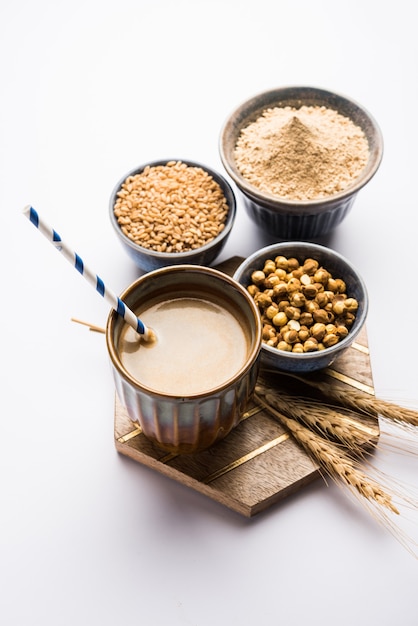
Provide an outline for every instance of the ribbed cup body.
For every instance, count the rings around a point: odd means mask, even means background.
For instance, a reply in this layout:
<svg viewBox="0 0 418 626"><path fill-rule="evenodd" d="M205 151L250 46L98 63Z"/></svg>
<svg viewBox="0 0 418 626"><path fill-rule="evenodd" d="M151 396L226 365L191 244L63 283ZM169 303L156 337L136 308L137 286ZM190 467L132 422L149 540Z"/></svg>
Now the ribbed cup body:
<svg viewBox="0 0 418 626"><path fill-rule="evenodd" d="M147 274L139 279L120 296L133 310L137 310L143 302L163 298L168 299L190 293L197 297L208 298L220 305L225 304L229 311L236 311L248 341L247 359L239 371L231 372L231 377L219 386L197 394L184 397L148 388L133 378L123 365L118 352L118 343L124 323L113 311L108 318L106 337L116 391L133 422L138 422L145 436L166 450L176 453L189 453L207 448L227 435L240 420L254 389L258 374L261 343L261 323L256 306L244 288L231 278L213 269L186 265L163 268Z"/></svg>

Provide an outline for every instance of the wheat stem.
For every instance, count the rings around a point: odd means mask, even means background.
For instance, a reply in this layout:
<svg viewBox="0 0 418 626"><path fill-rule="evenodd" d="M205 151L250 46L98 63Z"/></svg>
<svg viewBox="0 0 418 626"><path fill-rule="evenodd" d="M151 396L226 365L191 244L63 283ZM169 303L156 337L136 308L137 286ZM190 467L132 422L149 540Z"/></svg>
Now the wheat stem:
<svg viewBox="0 0 418 626"><path fill-rule="evenodd" d="M279 392L261 383L260 378L256 388L257 393L265 398L266 402L287 416L297 420L326 437L338 441L357 454L364 454L365 447L375 446L379 436L378 423L372 426L348 415L348 410L323 404L313 399L290 395L282 390Z"/></svg>
<svg viewBox="0 0 418 626"><path fill-rule="evenodd" d="M353 389L347 388L342 389L328 382L291 375L295 378L323 393L326 397L339 403L346 407L359 411L365 414L374 416L378 413L380 416L397 423L402 423L414 426L418 426L418 411L408 408L403 407L395 403L374 397Z"/></svg>
<svg viewBox="0 0 418 626"><path fill-rule="evenodd" d="M361 470L353 459L336 445L326 440L295 420L288 417L268 404L263 398L256 393L255 398L269 413L291 432L295 439L321 467L330 476L336 480L341 480L352 492L389 509L394 513L399 514L398 510L392 502L391 496L385 492L379 484L371 479Z"/></svg>

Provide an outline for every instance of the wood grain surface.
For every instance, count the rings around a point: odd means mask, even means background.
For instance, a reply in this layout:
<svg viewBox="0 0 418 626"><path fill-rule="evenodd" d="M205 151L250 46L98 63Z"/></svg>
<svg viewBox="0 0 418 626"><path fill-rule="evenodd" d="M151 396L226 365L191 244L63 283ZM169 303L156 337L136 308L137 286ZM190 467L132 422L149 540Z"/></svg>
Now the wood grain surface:
<svg viewBox="0 0 418 626"><path fill-rule="evenodd" d="M238 426L222 441L205 451L189 455L173 455L160 449L143 435L138 424L132 422L116 396L115 401L115 444L118 452L209 497L246 517L252 517L320 476L319 468L294 440L288 432L261 407L252 402ZM357 340L333 365L316 376L343 388L350 387L374 395L373 383L366 328L362 330ZM271 380L289 392L297 391L300 396L300 386L295 390L295 383L285 376L278 376ZM360 418L370 429L370 439L379 437L378 416L374 418ZM235 257L217 267L230 275L242 259ZM307 385L302 395L317 395Z"/></svg>

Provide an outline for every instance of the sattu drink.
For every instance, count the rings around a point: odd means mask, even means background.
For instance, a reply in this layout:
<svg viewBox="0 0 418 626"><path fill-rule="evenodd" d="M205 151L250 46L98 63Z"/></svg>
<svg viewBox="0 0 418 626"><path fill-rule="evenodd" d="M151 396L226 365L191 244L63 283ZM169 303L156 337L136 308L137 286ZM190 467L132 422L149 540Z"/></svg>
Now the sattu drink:
<svg viewBox="0 0 418 626"><path fill-rule="evenodd" d="M148 326L156 329L156 341L145 343L130 326L125 325L118 343L118 348L122 364L131 375L144 386L160 393L184 396L204 393L224 384L245 364L248 352L248 342L243 324L239 319L239 315L234 315L223 306L205 299L182 297L162 301L136 312L142 321Z"/></svg>
<svg viewBox="0 0 418 626"><path fill-rule="evenodd" d="M138 421L145 435L164 449L177 452L193 452L207 447L225 436L239 421L252 394L256 382L261 341L261 325L258 312L246 290L231 278L213 269L187 265L167 267L147 274L130 286L121 297L140 317L143 322L155 331L157 338L155 342L145 342L113 312L109 317L106 333L108 349L112 364L116 390L132 421Z"/></svg>

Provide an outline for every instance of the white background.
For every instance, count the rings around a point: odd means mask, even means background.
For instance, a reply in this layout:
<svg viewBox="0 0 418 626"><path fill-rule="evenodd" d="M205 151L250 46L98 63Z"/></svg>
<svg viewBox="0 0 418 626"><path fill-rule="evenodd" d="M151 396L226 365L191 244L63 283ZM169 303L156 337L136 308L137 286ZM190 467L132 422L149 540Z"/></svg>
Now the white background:
<svg viewBox="0 0 418 626"><path fill-rule="evenodd" d="M376 176L359 195L349 216L325 242L352 260L367 282L371 302L367 326L377 396L418 406L417 371L417 170L417 43L412 2L324 1L133 0L3 1L0 8L0 207L1 300L0 539L0 622L8 626L172 625L202 626L261 625L417 625L418 561L359 505L347 498L343 491L319 480L251 521L115 452L113 440L113 386L103 337L69 321L74 316L104 326L109 308L21 214L29 202L117 293L139 274L116 240L108 216L108 200L114 185L126 171L148 160L171 157L196 159L223 172L218 153L218 134L227 115L245 99L263 90L288 85L316 86L342 93L362 103L380 123L385 142L384 160ZM273 241L251 225L239 198L239 217L222 259L238 254L244 256ZM417 485L418 458L381 452L389 477ZM397 523L418 541L418 509L403 512Z"/></svg>

